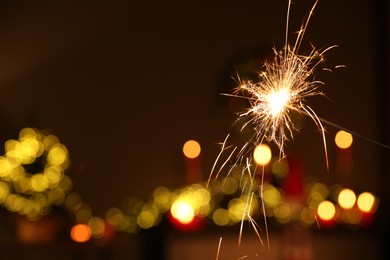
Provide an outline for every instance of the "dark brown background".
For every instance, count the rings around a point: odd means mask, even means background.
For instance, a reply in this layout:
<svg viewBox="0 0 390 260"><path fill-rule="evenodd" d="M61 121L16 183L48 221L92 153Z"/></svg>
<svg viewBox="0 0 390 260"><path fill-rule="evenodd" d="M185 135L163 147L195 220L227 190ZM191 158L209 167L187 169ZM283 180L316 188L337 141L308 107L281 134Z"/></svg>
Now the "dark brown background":
<svg viewBox="0 0 390 260"><path fill-rule="evenodd" d="M69 149L72 164L68 172L74 182L74 190L80 193L96 213L104 212L108 207L120 205L124 199L136 196L145 196L160 184L172 188L185 183L182 145L188 139L197 139L202 146L203 177L206 178L219 151L218 144L230 131L232 119L226 108L228 98L219 94L230 90L232 68L242 61L283 45L286 21L287 1L172 1L67 1L0 1L0 141L16 138L20 129L27 126L52 130ZM386 24L377 22L380 15L380 1L324 1L319 2L306 33L302 52L309 51L308 42L319 48L339 45L327 53L326 66L347 65L330 73L318 72L317 78L325 83L323 90L328 98L314 98L307 101L319 116L370 138L381 141L389 140L388 135L380 131L388 128L388 87L385 75L387 58L383 44L387 34ZM389 150L356 136L353 151L353 173L349 176L342 176L336 172L333 136L338 129L327 126L331 169L326 171L320 134L314 123L307 119L293 142L288 143L288 151L301 156L305 165L305 173L328 183L341 183L359 191L366 190L383 195L383 184L388 173L382 163L384 157L388 158ZM290 41L294 41L295 33L314 3L302 0L292 4L290 22Z"/></svg>

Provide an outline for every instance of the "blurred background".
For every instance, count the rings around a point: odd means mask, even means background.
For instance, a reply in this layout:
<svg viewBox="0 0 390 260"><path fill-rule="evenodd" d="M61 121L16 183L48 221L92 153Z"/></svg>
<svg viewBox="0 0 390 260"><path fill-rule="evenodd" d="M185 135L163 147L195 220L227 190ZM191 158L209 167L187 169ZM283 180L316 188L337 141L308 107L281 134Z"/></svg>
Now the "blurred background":
<svg viewBox="0 0 390 260"><path fill-rule="evenodd" d="M224 185L224 175L214 182L210 191L204 186L227 134L231 134L230 144L245 142L248 135L239 131L235 123L237 107L243 106L222 93L231 93L237 85L234 77L251 75L272 52L272 48L281 49L285 41L287 0L267 1L128 1L0 1L0 140L4 145L0 165L0 200L3 206L0 212L0 237L1 259L51 259L55 256L61 259L216 259L262 258L268 259L386 259L389 254L384 246L389 234L389 164L390 154L389 143L389 105L388 4L384 1L319 1L309 25L301 49L302 54L308 54L312 45L319 49L338 45L326 53L323 66L333 71L316 70L315 79L325 83L321 90L327 95L313 98L306 101L320 117L333 124L324 124L328 141L329 167L327 171L321 132L309 117L299 117L297 123L299 130L286 145L287 162L277 163L278 149L270 144L274 160L267 167L267 185L274 197L266 206L269 216L268 231L260 212L260 205L253 213L259 225L259 237L251 226L245 222L241 246L237 247L240 230L239 221L233 221L227 207L239 190ZM181 195L201 200L209 198L194 211L195 217L183 224L175 217L171 207ZM289 40L292 44L300 27L315 1L299 1L292 3L289 23ZM344 207L338 198L345 187L357 198L366 191L373 196L373 206L364 211L353 198L352 206ZM41 149L33 155L16 160L14 147L32 137ZM342 148L334 143L335 137L339 130L346 130L353 135L353 145ZM324 220L317 210L321 201L331 201L336 213ZM194 139L201 150L193 156L183 153L184 143ZM55 169L52 175L40 174L50 162ZM308 220L303 217L303 209L315 211ZM75 226L84 230L85 239L76 235ZM12 157L18 162L7 168L5 161ZM228 182L239 187L239 180L232 178ZM38 210L26 210L34 205L42 205ZM320 197L310 204L317 191Z"/></svg>

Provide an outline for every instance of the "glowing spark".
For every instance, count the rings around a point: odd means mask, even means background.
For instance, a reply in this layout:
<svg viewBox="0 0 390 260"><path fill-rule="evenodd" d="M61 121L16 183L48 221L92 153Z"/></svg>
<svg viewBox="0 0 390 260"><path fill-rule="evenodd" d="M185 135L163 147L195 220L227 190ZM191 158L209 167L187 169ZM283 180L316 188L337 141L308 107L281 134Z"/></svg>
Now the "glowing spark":
<svg viewBox="0 0 390 260"><path fill-rule="evenodd" d="M305 105L306 98L313 96L323 94L317 89L324 83L314 80L314 71L323 59L323 55L329 48L321 52L317 51L313 46L309 55L302 55L298 53L305 31L316 4L315 4L310 13L307 20L301 28L294 45L290 46L287 41L288 22L286 28L286 43L284 48L280 51L274 50L274 57L272 61L264 64L263 69L259 74L259 81L240 81L240 85L233 94L232 96L247 99L249 103L249 108L245 111L240 113L238 117L246 119L243 128L250 124L253 125L256 133L256 140L258 144L265 140L276 143L279 148L282 155L284 154L284 145L285 141L293 138L293 133L296 129L291 119L291 112L297 112L303 114L309 115L320 128L323 133L324 129L312 109Z"/></svg>
<svg viewBox="0 0 390 260"><path fill-rule="evenodd" d="M249 183L245 181L243 190L247 195L246 206L242 216L238 244L241 244L244 220L248 219L249 223L253 228L261 243L264 246L260 233L260 227L252 217L250 210L252 201L256 192L255 179L258 170L256 165L252 165L251 152L252 148L259 145L266 141L275 143L279 147L280 156L284 156L284 145L286 140L293 139L293 134L296 128L291 118L292 113L297 113L309 116L321 131L322 135L327 167L328 165L325 131L320 119L311 107L305 104L307 98L323 94L317 89L324 84L314 79L314 72L323 60L323 54L333 46L320 52L313 47L306 56L299 53L300 46L317 2L313 6L306 20L301 27L293 45L288 44L289 19L291 0L288 1L285 45L282 50L273 49L273 59L264 63L262 70L258 74L258 81L242 80L238 77L239 86L230 96L242 98L248 101L249 105L247 109L239 114L239 118L244 120L243 128L252 125L255 131L254 136L239 149L235 146L216 172L215 179L219 176L222 170L232 158L236 155L234 165L246 162L246 167L242 170L242 175L248 174ZM270 252L269 237L265 209L263 199L263 190L265 169L263 164L261 171L261 180L258 197L262 200L262 213L264 217L264 222L268 248ZM209 177L209 183L223 152L232 147L226 147L227 137L222 144L222 148L214 164ZM228 171L227 176L232 172L233 167Z"/></svg>
<svg viewBox="0 0 390 260"><path fill-rule="evenodd" d="M285 110L285 108L288 104L290 97L288 90L284 89L279 89L281 90L271 93L269 93L267 97L267 102L268 102L267 106L268 108L269 106L272 117L276 117Z"/></svg>
<svg viewBox="0 0 390 260"><path fill-rule="evenodd" d="M222 240L222 237L220 237L220 238L217 251L216 260L219 260L219 257Z"/></svg>

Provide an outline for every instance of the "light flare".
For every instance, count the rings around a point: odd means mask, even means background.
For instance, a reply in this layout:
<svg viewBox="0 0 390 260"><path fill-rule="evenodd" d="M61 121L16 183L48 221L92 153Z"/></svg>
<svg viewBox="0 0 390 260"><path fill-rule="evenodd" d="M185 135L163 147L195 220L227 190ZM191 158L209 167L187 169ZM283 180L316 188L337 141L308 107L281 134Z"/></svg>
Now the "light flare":
<svg viewBox="0 0 390 260"><path fill-rule="evenodd" d="M288 90L284 88L281 89L276 91L268 94L267 99L267 103L268 101L267 107L269 107L272 117L276 117L281 113L283 113L290 100L290 94Z"/></svg>
<svg viewBox="0 0 390 260"><path fill-rule="evenodd" d="M251 124L255 130L256 142L260 143L264 140L276 143L283 155L284 153L284 144L286 140L293 139L293 133L296 128L291 118L292 112L309 115L320 128L323 133L324 129L319 119L311 108L305 104L306 98L324 94L318 89L324 82L314 80L314 71L320 64L323 59L323 55L329 48L321 52L313 48L308 56L298 54L299 45L295 45L291 47L287 44L285 48L281 51L274 50L274 59L270 62L266 62L263 67L263 71L259 72L259 81L248 80L240 82L240 86L233 92L232 96L246 99L249 105L246 111L239 113L239 118L244 119L243 129ZM300 42L304 31L299 34L297 41Z"/></svg>
<svg viewBox="0 0 390 260"><path fill-rule="evenodd" d="M260 197L268 248L270 250L268 230L264 202L264 184L265 164L255 165L256 161L253 157L255 148L267 142L276 144L279 150L279 157L283 159L285 142L292 139L297 128L292 119L292 115L296 113L310 117L322 133L326 165L329 170L325 130L320 119L312 108L305 103L307 98L324 94L318 89L325 84L315 79L314 73L324 60L324 53L334 46L318 51L314 46L306 55L300 54L300 48L303 38L317 2L313 6L307 18L303 23L296 37L294 44L289 44L288 37L291 0L288 2L285 44L281 50L273 49L273 58L265 62L258 74L258 80L244 80L237 75L238 87L229 96L246 100L248 104L247 109L238 113L238 119L243 121L241 130L252 125L255 134L241 148L227 145L228 135L222 144L221 151L218 155L210 174L208 184L213 174L217 179L223 169L229 162L234 164L245 164L242 175L248 175L248 182L243 182L243 193L248 198L242 213L239 240L241 242L244 220L248 220L263 245L260 235L260 227L252 217L249 209L254 197ZM226 159L217 166L222 154L227 150L231 150ZM256 183L257 175L260 175L260 188ZM233 166L227 173L226 178L232 173Z"/></svg>

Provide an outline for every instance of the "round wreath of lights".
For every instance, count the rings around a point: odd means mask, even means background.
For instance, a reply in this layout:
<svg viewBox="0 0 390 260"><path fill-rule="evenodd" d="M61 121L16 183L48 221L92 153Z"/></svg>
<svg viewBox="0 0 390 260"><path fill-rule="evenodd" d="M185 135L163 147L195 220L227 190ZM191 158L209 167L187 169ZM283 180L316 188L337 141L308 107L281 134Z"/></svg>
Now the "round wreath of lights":
<svg viewBox="0 0 390 260"><path fill-rule="evenodd" d="M64 170L69 166L69 160L67 148L61 144L56 136L44 133L32 128L25 128L20 131L18 140L8 140L5 144L5 154L0 157L0 201L1 205L11 212L15 212L26 216L31 219L36 219L50 212L53 205L59 205L63 204L67 192L71 189L72 183L69 177L64 174Z"/></svg>

